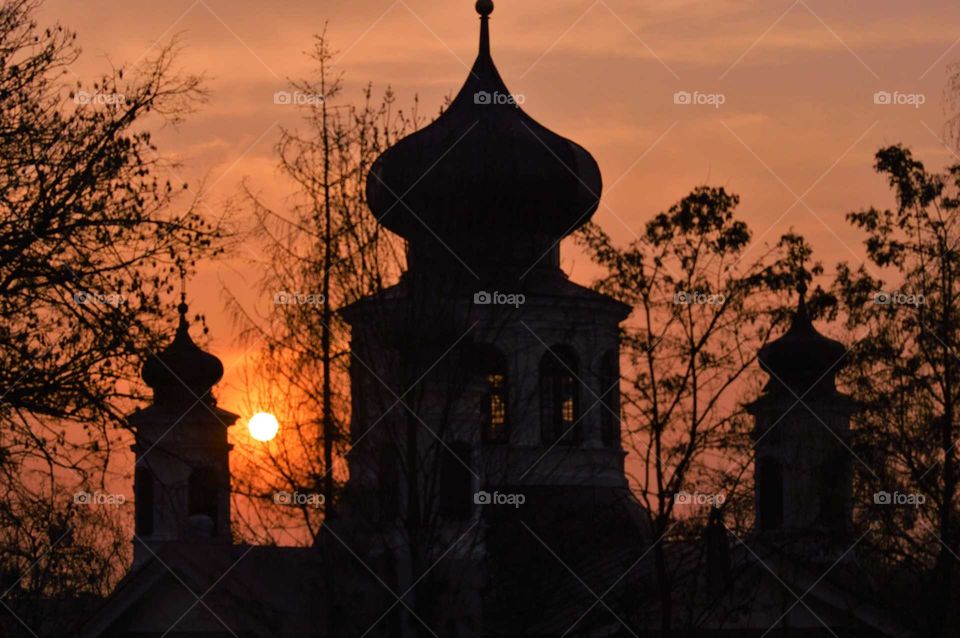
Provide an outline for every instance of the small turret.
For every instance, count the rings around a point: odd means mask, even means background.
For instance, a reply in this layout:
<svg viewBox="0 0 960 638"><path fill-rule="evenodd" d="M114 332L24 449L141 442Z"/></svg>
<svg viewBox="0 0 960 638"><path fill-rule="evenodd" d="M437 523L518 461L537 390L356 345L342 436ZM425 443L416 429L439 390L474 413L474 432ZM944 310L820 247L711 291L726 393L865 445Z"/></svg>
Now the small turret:
<svg viewBox="0 0 960 638"><path fill-rule="evenodd" d="M189 334L186 303L183 299L178 307L179 323L173 342L159 353L150 355L143 367L142 377L155 394L151 406L131 414L128 421L135 435L135 515L134 568L146 561L165 543L190 542L231 543L232 539L230 524L230 488L228 428L238 419L237 415L217 407L211 390L223 375L223 366L219 359L196 345Z"/></svg>
<svg viewBox="0 0 960 638"><path fill-rule="evenodd" d="M771 391L778 385L785 385L784 390L791 390L802 396L809 391L824 390L829 392L835 388L836 373L843 367L847 350L844 345L823 335L814 327L806 305L806 285L801 283L798 287L798 304L790 328L778 339L764 346L759 353L760 367L770 374Z"/></svg>
<svg viewBox="0 0 960 638"><path fill-rule="evenodd" d="M194 343L189 333L189 325L186 317L188 307L183 298L178 307L179 321L173 342L159 353L150 355L142 368L142 377L145 382L154 392L154 403L192 403L199 401L210 406L215 403L210 391L223 376L223 365L217 357L204 351Z"/></svg>
<svg viewBox="0 0 960 638"><path fill-rule="evenodd" d="M850 418L855 409L853 399L837 390L835 379L848 351L844 345L820 334L813 325L805 300L806 286L798 286L799 300L791 325L784 335L762 348L759 354L760 366L771 376L761 396L746 408L754 417L756 527L762 533L790 532L818 538L845 538L850 529L852 486L852 454L850 450Z"/></svg>

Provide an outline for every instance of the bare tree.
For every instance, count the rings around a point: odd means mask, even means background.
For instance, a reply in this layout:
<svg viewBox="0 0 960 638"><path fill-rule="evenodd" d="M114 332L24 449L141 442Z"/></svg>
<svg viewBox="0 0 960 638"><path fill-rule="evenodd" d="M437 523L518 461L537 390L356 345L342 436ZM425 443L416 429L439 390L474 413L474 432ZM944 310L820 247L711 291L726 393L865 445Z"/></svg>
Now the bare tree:
<svg viewBox="0 0 960 638"><path fill-rule="evenodd" d="M299 539L313 541L328 510L317 498L297 509L278 509L271 499L278 490L322 495L324 504L333 504L345 468L336 459L347 447L344 437L349 421L349 331L337 311L360 299L380 291L398 278L403 261L403 242L382 229L366 206L365 181L370 165L394 140L419 124L416 107L409 111L395 109L396 98L389 88L377 99L371 86L365 86L359 104L342 99L342 75L330 70L332 55L326 34L317 35L311 55L317 70L315 79L292 82L291 90L300 97L305 129L283 129L277 147L281 173L295 189L289 209L279 212L263 201L248 184L244 195L257 220L250 237L264 237L264 274L258 286L270 309L264 317L251 315L232 299L231 307L244 332L244 341L261 348L255 365L260 386L268 396L258 396L256 402L266 402L282 416L283 430L275 445L266 450L239 450L245 457L235 473L235 492L253 500L238 510L248 518L244 534L274 542L289 529L294 513L307 533Z"/></svg>
<svg viewBox="0 0 960 638"><path fill-rule="evenodd" d="M116 465L111 464L132 399L140 398L139 369L145 352L159 344L168 318L164 303L179 270L216 251L222 232L196 210L197 201L183 201L185 187L161 177L171 164L158 159L146 124L179 121L203 96L200 78L176 70L176 43L158 49L156 56L135 69L113 69L92 83L69 81L70 68L80 55L73 33L59 26L41 29L33 18L39 4L33 0L15 0L0 7L0 317L0 473L5 490L0 506L0 568L5 599L103 593L119 574L124 562L113 558L127 550L106 532L120 529L113 512L102 511L101 534L89 534L95 515L72 501L75 490L102 488Z"/></svg>

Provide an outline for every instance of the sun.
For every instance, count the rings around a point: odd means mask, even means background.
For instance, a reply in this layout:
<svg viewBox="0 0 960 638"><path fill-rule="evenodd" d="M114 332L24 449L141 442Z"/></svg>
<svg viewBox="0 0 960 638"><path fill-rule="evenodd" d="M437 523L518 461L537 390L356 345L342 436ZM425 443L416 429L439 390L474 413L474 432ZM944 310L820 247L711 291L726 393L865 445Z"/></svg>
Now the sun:
<svg viewBox="0 0 960 638"><path fill-rule="evenodd" d="M258 412L251 417L248 422L248 428L251 435L255 440L266 442L272 440L277 435L279 428L279 423L277 419L273 414L265 412Z"/></svg>

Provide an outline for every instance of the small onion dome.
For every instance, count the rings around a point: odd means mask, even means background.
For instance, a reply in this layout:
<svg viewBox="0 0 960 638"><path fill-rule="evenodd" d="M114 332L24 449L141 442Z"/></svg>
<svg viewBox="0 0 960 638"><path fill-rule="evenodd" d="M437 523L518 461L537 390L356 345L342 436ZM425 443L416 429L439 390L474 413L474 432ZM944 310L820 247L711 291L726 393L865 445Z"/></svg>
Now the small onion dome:
<svg viewBox="0 0 960 638"><path fill-rule="evenodd" d="M492 247L511 245L522 252L518 260L531 264L530 254L546 248L588 221L598 206L602 186L601 175L596 161L584 148L540 125L520 108L521 97L511 95L496 68L490 53L489 16L493 9L492 0L479 0L476 7L482 18L479 53L464 86L446 110L433 123L401 140L378 157L367 176L367 196L372 211L384 226L414 243L439 240L458 253L470 254L469 245Z"/></svg>
<svg viewBox="0 0 960 638"><path fill-rule="evenodd" d="M146 384L154 390L155 402L213 402L210 390L223 376L223 365L217 357L204 351L194 343L189 334L189 328L186 316L188 306L182 301L178 306L179 323L173 342L158 354L151 354L143 366L142 377Z"/></svg>
<svg viewBox="0 0 960 638"><path fill-rule="evenodd" d="M805 303L806 286L802 284L798 287L799 297L798 306L789 329L778 339L765 345L759 352L760 366L772 376L771 381L785 383L805 391L815 386L829 388L835 387L835 375L843 365L847 350L843 344L819 333L813 325Z"/></svg>

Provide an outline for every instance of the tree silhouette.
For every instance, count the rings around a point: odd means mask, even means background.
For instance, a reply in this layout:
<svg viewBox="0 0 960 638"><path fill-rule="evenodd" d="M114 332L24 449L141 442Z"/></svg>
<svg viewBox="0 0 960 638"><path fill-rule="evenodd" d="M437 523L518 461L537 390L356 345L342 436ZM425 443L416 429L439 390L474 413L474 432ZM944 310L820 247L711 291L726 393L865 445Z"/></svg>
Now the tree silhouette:
<svg viewBox="0 0 960 638"><path fill-rule="evenodd" d="M277 411L283 421L281 435L269 451L237 449L243 460L236 466L234 491L246 500L238 510L245 535L263 542L315 540L327 507L277 508L271 497L278 489L323 495L325 504L333 503L345 474L337 460L348 447L347 432L350 417L349 332L338 310L395 282L403 262L403 242L382 229L367 208L364 189L366 174L375 158L400 135L416 126L416 111L395 110L395 97L389 88L375 101L372 86L366 86L359 104L342 99L342 77L330 70L332 52L325 32L317 36L310 56L316 67L315 79L293 82L291 90L310 97L302 106L303 129L283 129L276 150L282 175L289 180L293 193L289 209L279 210L266 204L247 183L243 195L256 220L249 240L261 242L265 256L259 290L269 309L263 318L247 312L232 296L229 306L240 327L243 341L258 348L255 379L251 379L250 394Z"/></svg>
<svg viewBox="0 0 960 638"><path fill-rule="evenodd" d="M184 186L172 184L161 176L171 165L159 159L145 125L150 114L176 123L203 96L200 77L182 74L175 68L176 44L166 46L133 72L114 69L91 84L67 82L79 54L74 34L59 26L41 29L33 17L39 5L32 0L15 0L0 7L0 355L0 481L4 486L0 520L0 590L9 591L7 598L68 595L84 591L104 593L122 569L125 549L108 533L119 529L114 513L102 508L99 536L80 529L98 518L90 510L78 511L70 489L103 487L110 469L110 453L119 441L117 430L138 391L129 381L137 378L144 353L159 342L168 314L163 303L180 268L189 268L198 257L214 253L221 232L196 211L197 201L182 202ZM102 541L99 553L83 543Z"/></svg>
<svg viewBox="0 0 960 638"><path fill-rule="evenodd" d="M840 264L834 291L848 328L857 337L845 379L862 406L857 430L863 463L858 463L857 524L878 531L870 536L879 565L898 587L888 589L890 606L906 610L903 617L914 618L928 636L946 635L956 622L957 556L960 546L957 512L958 470L957 437L960 432L960 401L958 348L960 344L960 233L956 212L960 206L960 164L950 166L944 174L932 173L903 146L890 146L877 151L875 170L886 178L896 198L893 209L866 208L847 214L848 222L865 233L864 243L869 263L854 269L846 263ZM876 502L873 494L885 492L924 496L926 504L918 507L893 507ZM875 272L879 271L893 280L890 284ZM941 595L926 596L930 589Z"/></svg>
<svg viewBox="0 0 960 638"><path fill-rule="evenodd" d="M624 446L631 455L626 464L636 491L648 515L653 540L664 539L653 547L661 632L671 635L676 588L687 585L674 582L665 547L668 541L699 538L709 507L688 507L683 498L687 492L732 497L753 457L744 436L747 428L739 395L759 371L756 361L758 350L790 312L781 293L796 284L799 274L796 261L810 252L802 237L787 233L774 247L749 259L751 233L746 224L735 217L739 197L719 188L701 186L647 223L644 234L624 248L617 248L598 226L591 224L578 237L603 271L596 288L635 308L631 317L622 327L625 365L623 375ZM732 499L713 504L728 508L737 505Z"/></svg>

